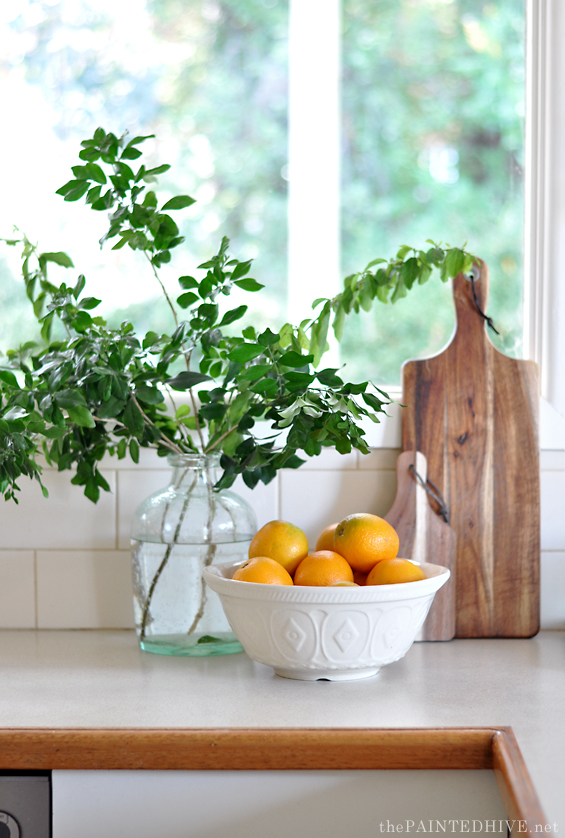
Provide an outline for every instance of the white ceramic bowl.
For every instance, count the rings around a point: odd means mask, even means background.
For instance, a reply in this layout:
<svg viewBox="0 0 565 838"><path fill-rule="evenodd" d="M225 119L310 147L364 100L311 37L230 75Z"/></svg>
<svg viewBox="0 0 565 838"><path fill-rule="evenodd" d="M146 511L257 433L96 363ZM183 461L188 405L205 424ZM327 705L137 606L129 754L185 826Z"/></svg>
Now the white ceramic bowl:
<svg viewBox="0 0 565 838"><path fill-rule="evenodd" d="M232 580L231 576L240 563L210 566L204 570L204 578L211 589L219 594L225 613L233 631L250 657L258 662L272 666L278 675L289 678L308 680L349 680L373 676L384 665L402 658L411 646L427 615L436 591L448 580L450 573L447 568L427 563L421 565L427 579L419 581L399 584L362 587L318 587L269 585Z"/></svg>

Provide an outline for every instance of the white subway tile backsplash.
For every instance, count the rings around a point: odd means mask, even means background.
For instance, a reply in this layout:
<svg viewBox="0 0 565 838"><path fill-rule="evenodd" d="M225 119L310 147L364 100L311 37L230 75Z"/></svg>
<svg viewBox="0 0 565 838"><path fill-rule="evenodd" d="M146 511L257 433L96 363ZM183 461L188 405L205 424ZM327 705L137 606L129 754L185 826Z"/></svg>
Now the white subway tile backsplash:
<svg viewBox="0 0 565 838"><path fill-rule="evenodd" d="M248 502L254 509L257 519L257 524L258 528L262 527L265 523L279 518L279 483L277 478L266 484L260 483L252 490L248 488L239 476L231 489Z"/></svg>
<svg viewBox="0 0 565 838"><path fill-rule="evenodd" d="M386 414L379 414L380 419L380 423L374 423L369 419L364 419L361 424L365 432L365 439L368 445L374 448L401 448L401 424L402 406L400 403L400 394L395 394L391 393L390 397L398 400L386 407Z"/></svg>
<svg viewBox="0 0 565 838"><path fill-rule="evenodd" d="M564 503L565 495L565 471L545 471L541 471L541 550L565 550L565 507Z"/></svg>
<svg viewBox="0 0 565 838"><path fill-rule="evenodd" d="M34 551L0 550L0 629L36 628Z"/></svg>
<svg viewBox="0 0 565 838"><path fill-rule="evenodd" d="M41 629L60 629L129 628L134 627L132 586L129 551L62 551L37 551L37 627Z"/></svg>
<svg viewBox="0 0 565 838"><path fill-rule="evenodd" d="M83 495L83 487L71 484L72 473L47 470L43 476L43 481L49 492L49 498L44 498L37 482L21 480L22 489L18 503L0 502L0 531L2 535L2 547L6 549L114 549L116 540L115 489L115 475L112 471L103 473L111 488L111 493L102 491L99 502L95 505Z"/></svg>
<svg viewBox="0 0 565 838"><path fill-rule="evenodd" d="M335 471L321 472L297 470L281 473L281 518L296 524L302 528L307 535L312 549L320 532L328 525L342 519L349 514L357 512L369 512L383 516L390 508L394 500L396 489L396 474L391 471Z"/></svg>
<svg viewBox="0 0 565 838"><path fill-rule="evenodd" d="M365 455L357 451L358 463L358 468L362 470L390 470L395 471L397 459L401 452L401 448L383 448L371 450L369 454Z"/></svg>
<svg viewBox="0 0 565 838"><path fill-rule="evenodd" d="M541 557L541 629L565 629L565 550L556 552L542 552Z"/></svg>
<svg viewBox="0 0 565 838"><path fill-rule="evenodd" d="M334 449L322 449L321 453L317 456L311 457L300 468L301 472L317 470L338 470L347 469L352 470L357 469L357 452L354 450L347 454L341 454Z"/></svg>
<svg viewBox="0 0 565 838"><path fill-rule="evenodd" d="M565 471L565 450L542 450L540 453L540 467L542 471L548 470L555 471Z"/></svg>

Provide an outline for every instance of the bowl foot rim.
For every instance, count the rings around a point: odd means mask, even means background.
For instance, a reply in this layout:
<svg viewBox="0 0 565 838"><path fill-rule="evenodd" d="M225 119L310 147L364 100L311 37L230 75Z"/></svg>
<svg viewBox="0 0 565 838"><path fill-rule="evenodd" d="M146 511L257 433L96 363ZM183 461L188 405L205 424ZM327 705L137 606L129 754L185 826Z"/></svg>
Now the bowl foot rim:
<svg viewBox="0 0 565 838"><path fill-rule="evenodd" d="M380 667L369 667L361 669L341 670L318 670L298 668L277 667L273 667L276 675L289 679L315 681L323 680L334 681L344 681L364 679L372 677L378 673Z"/></svg>

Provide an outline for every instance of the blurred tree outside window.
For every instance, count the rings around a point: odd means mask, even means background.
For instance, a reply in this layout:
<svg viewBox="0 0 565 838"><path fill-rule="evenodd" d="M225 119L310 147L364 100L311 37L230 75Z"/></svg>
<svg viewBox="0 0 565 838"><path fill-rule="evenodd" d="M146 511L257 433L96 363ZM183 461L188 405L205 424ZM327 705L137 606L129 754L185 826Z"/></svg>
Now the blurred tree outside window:
<svg viewBox="0 0 565 838"><path fill-rule="evenodd" d="M198 202L179 215L186 241L164 273L171 284L213 253L222 235L230 236L232 252L240 259L255 258L254 275L265 285L248 320L277 328L287 319L299 319L287 309L289 217L289 66L294 54L289 39L289 0L13 0L0 4L0 105L2 112L3 201L0 206L0 235L10 235L14 222L45 250L67 250L87 280L89 293L103 298L104 314L116 322L129 317L140 330L170 330L169 314L144 263L128 250L100 252L96 241L105 230L105 218L78 204L66 204L54 193L76 163L79 143L100 124L110 131L157 135L148 147L154 161L172 163L168 188L193 195ZM341 86L330 76L319 97L342 108L335 131L341 134L341 191L334 200L335 226L310 240L311 258L332 248L341 228L339 276L359 270L374 256L391 257L402 243L422 247L428 237L467 247L488 262L491 270L490 313L502 334L497 346L516 356L521 352L524 76L524 0L487 3L474 0L340 0L291 0L295 4L318 4L322 14L336 15L335 28L305 24L311 45L312 73L325 31L341 31ZM375 312L350 318L339 353L347 377L368 376L381 383L398 383L403 360L439 351L454 328L450 292L436 278L393 306L377 306ZM17 253L3 249L0 253L0 350L36 335L18 272ZM306 302L318 295L319 280L310 269L299 287ZM318 195L303 198L315 214ZM311 88L294 83L292 97Z"/></svg>

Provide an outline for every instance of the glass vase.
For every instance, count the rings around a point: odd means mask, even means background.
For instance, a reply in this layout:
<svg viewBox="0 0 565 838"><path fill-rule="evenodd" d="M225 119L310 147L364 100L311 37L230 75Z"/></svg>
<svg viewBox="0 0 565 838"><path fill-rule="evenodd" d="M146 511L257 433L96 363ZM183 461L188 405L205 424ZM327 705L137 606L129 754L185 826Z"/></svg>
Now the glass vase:
<svg viewBox="0 0 565 838"><path fill-rule="evenodd" d="M173 469L171 481L166 488L150 496L136 510L133 521L131 542L135 617L140 646L145 651L159 654L181 656L205 656L237 653L242 650L225 617L218 595L207 588L202 576L203 568L211 564L233 562L247 558L249 544L257 528L254 511L247 502L230 490L217 491L213 488L220 476L219 455L169 454L168 460Z"/></svg>

